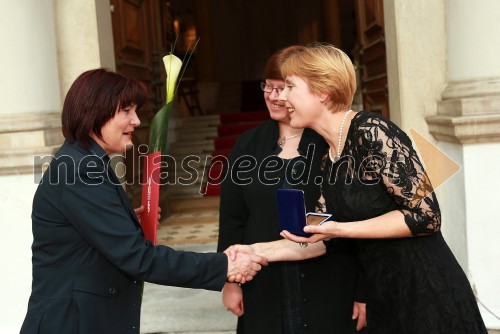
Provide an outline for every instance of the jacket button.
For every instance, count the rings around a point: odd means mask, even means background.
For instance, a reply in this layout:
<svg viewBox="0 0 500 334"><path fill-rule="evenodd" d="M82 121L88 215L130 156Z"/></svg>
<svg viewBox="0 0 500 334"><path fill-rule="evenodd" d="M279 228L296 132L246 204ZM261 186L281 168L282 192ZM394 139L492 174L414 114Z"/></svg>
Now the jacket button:
<svg viewBox="0 0 500 334"><path fill-rule="evenodd" d="M108 292L113 295L116 294L116 289L113 287L112 287L108 289Z"/></svg>

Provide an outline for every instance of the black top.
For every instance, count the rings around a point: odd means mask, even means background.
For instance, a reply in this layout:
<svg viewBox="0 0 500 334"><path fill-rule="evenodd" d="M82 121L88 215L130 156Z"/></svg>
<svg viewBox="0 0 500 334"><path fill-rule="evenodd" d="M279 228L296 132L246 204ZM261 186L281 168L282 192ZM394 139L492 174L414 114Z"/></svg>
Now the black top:
<svg viewBox="0 0 500 334"><path fill-rule="evenodd" d="M222 251L234 243L248 244L276 240L280 239L276 203L276 190L282 187L285 176L294 188L305 190L306 211L315 211L320 197L320 188L314 182L320 171L320 162L326 151L327 145L320 135L309 129L305 129L298 148L302 158L291 159L287 169L285 165L273 172L264 173L264 166L272 160L287 162L275 156L279 132L277 121L269 120L241 135L229 156L229 172L222 185L220 212L220 229L218 250ZM266 267L251 281L243 285L245 315L238 320L238 333L280 334L285 332L283 328L283 300L289 303L301 302L295 322L294 333L331 333L334 327L336 333L354 333L351 317L357 279L358 262L355 253L357 248L351 246L319 258L298 262L283 269L283 263L271 263ZM234 166L240 162L243 156L251 156L255 158L255 168L248 172L237 174ZM290 275L295 275L300 284L291 288L282 286L284 282L294 282L294 279L282 279L282 270L286 270ZM248 177L253 181L245 185L237 184ZM283 296L283 292L291 290L292 294ZM309 144L313 145L307 155ZM307 163L296 162L307 159ZM347 242L356 245L353 240ZM312 155L312 147L316 148Z"/></svg>
<svg viewBox="0 0 500 334"><path fill-rule="evenodd" d="M369 333L411 333L456 334L487 333L467 278L442 237L440 230L441 217L438 203L422 164L407 135L392 122L375 113L359 112L353 118L346 137L346 141L341 159L333 164L327 156L322 162L324 180L321 188L326 201L327 211L333 213L333 220L341 222L365 220L395 210L401 211L413 236L408 238L359 240L360 257L366 276L367 318ZM335 251L337 239L328 244L329 251Z"/></svg>

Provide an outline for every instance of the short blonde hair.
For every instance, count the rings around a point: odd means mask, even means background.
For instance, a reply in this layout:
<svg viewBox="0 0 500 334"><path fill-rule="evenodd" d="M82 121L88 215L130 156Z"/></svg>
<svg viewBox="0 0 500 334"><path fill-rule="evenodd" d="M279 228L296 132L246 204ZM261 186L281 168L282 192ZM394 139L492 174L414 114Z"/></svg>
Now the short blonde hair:
<svg viewBox="0 0 500 334"><path fill-rule="evenodd" d="M329 96L328 105L329 109L336 111L346 110L351 107L356 89L356 79L354 67L349 57L341 50L330 44L324 43L317 43L306 46L303 51L293 54L282 63L281 70L283 78L287 76L293 75L297 76L306 81L311 92L315 94L326 94Z"/></svg>

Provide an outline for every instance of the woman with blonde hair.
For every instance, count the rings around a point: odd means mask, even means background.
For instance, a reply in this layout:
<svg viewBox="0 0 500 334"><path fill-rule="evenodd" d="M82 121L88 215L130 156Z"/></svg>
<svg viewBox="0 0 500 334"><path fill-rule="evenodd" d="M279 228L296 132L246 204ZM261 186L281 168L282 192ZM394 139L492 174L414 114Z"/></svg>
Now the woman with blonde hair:
<svg viewBox="0 0 500 334"><path fill-rule="evenodd" d="M288 57L303 50L304 46L295 45L276 51L268 60L264 69L261 89L271 118L241 135L229 156L229 169L233 169L237 162L246 158L257 166L250 171L240 173L243 178L253 179L251 183L241 182L228 175L222 185L220 211L219 252L236 243L248 244L281 239L277 220L276 189L291 188L303 190L307 211L314 211L320 208L320 188L313 182L320 171L319 163L327 148L325 140L312 130L291 126L289 114L283 101L278 101L285 84L279 68ZM356 246L354 241L348 241L341 251L305 261L274 263L264 268L254 280L240 286L235 283L226 283L223 292L223 302L227 309L239 317L237 333L283 334L308 332L313 333L328 333L333 323L339 334L356 333L356 326L361 330L365 323L365 307L358 282L359 263L356 256ZM262 173L263 167L270 165L273 160L276 164L274 170ZM307 174L308 181L300 182L301 176ZM309 161L307 166L300 162Z"/></svg>
<svg viewBox="0 0 500 334"><path fill-rule="evenodd" d="M338 242L347 239L357 239L359 255L366 277L367 320L369 333L410 333L456 334L487 333L468 279L440 233L441 216L437 199L423 166L408 136L391 121L376 113L350 110L356 86L354 67L348 56L336 47L326 44L315 44L288 58L280 68L287 84L280 96L288 108L291 126L311 128L323 136L329 145L329 149L322 162L323 177L322 194L326 202L327 212L333 214L333 220L318 226L306 226L303 231L314 234L308 238L296 236L286 231L280 233L289 240L234 247L233 251L252 252L265 256L271 261L296 260L313 257L326 252L335 252Z"/></svg>

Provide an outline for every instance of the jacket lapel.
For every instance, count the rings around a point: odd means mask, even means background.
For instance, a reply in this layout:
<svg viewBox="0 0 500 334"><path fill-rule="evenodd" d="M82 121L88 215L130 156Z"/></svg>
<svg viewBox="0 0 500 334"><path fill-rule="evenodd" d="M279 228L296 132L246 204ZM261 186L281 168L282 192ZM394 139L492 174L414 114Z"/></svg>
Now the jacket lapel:
<svg viewBox="0 0 500 334"><path fill-rule="evenodd" d="M132 219L133 223L142 231L141 225L129 200L126 193L123 188L120 181L116 175L113 169L110 164L110 158L106 153L95 141L90 138L90 152L102 159L104 163L105 170L108 177L115 187L118 194L124 207L128 210L129 214Z"/></svg>

